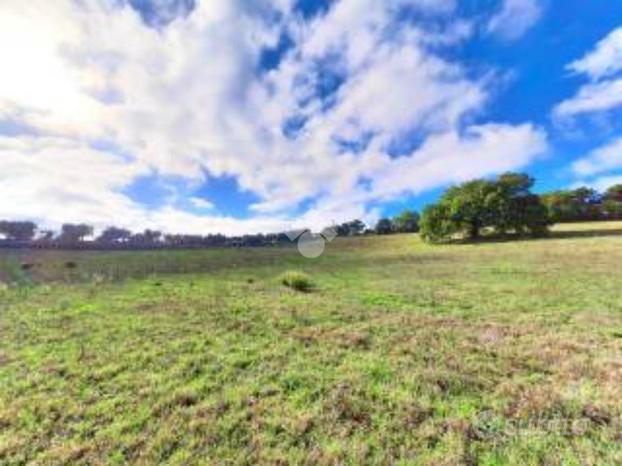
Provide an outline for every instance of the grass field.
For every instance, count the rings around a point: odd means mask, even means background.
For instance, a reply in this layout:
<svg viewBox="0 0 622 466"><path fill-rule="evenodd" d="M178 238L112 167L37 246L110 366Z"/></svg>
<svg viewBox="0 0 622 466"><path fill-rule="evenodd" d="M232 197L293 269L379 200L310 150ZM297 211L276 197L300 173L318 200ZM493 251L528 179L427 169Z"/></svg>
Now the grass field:
<svg viewBox="0 0 622 466"><path fill-rule="evenodd" d="M614 465L622 462L622 222L563 226L551 239L469 245L428 246L412 235L335 240L319 260L303 259L294 248L147 252L0 252L0 279L20 285L0 285L0 464L487 464ZM298 292L283 286L280 276L288 270L303 270L315 283L311 292ZM20 270L21 262L35 264L31 271Z"/></svg>

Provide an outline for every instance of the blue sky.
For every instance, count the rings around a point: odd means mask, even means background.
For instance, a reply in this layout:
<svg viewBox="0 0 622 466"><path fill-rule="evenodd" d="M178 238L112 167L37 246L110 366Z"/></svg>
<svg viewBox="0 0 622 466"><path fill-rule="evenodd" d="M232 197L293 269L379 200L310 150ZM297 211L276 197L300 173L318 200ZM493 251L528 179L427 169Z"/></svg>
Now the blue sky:
<svg viewBox="0 0 622 466"><path fill-rule="evenodd" d="M194 233L276 231L298 226L317 228L356 217L372 223L379 217L432 203L447 186L475 177L490 177L507 170L526 171L538 178L537 191L588 185L601 189L622 180L622 2L605 0L551 0L236 0L213 2L202 0L63 0L57 2L6 0L0 6L0 55L4 70L0 77L0 218L30 219L50 228L71 221L86 221L100 228L110 225Z"/></svg>

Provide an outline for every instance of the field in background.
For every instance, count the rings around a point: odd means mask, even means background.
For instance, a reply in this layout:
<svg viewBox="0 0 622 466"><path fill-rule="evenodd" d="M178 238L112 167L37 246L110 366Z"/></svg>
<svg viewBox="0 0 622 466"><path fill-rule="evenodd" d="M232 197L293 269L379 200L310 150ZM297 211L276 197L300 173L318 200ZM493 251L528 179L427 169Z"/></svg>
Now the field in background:
<svg viewBox="0 0 622 466"><path fill-rule="evenodd" d="M260 464L621 464L622 455L622 223L596 223L558 227L551 239L466 245L428 246L413 235L336 239L319 260L304 259L294 248L139 252L0 252L0 280L18 282L20 286L0 286L0 464L82 464ZM316 284L312 292L300 293L284 287L278 277L288 269L305 271Z"/></svg>

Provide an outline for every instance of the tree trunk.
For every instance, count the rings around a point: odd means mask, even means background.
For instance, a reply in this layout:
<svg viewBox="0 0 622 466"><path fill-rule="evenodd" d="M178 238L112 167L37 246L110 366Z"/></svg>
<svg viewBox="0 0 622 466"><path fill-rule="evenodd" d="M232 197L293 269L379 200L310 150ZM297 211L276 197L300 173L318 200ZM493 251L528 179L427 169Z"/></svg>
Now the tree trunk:
<svg viewBox="0 0 622 466"><path fill-rule="evenodd" d="M470 224L469 233L469 237L472 239L478 239L480 236L480 229L479 222L474 222Z"/></svg>

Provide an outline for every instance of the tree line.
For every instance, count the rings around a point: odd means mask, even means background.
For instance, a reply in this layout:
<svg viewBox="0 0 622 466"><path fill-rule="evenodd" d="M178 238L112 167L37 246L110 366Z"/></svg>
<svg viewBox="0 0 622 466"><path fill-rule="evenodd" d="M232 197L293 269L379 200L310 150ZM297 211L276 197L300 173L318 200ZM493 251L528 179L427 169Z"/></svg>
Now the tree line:
<svg viewBox="0 0 622 466"><path fill-rule="evenodd" d="M387 234L420 231L423 238L432 242L458 236L477 240L485 231L500 235L509 234L539 236L546 234L549 226L556 223L590 221L622 220L622 184L614 185L601 193L593 189L585 187L568 190L560 190L539 195L530 192L535 180L527 174L519 173L506 173L492 180L478 179L469 181L449 188L441 197L438 202L427 207L421 217L415 211L406 211L394 218L383 218L378 221L374 229L374 233L383 235Z"/></svg>
<svg viewBox="0 0 622 466"><path fill-rule="evenodd" d="M250 234L238 236L226 236L222 234L195 235L185 234L165 234L160 231L149 229L136 233L124 228L112 226L106 228L99 235L95 236L93 227L86 224L63 223L59 232L38 228L34 222L26 221L0 221L0 247L29 247L45 249L104 249L109 250L197 248L230 247L252 247L286 245L292 243L287 232L264 234ZM357 236L373 233L363 221L357 219L330 227L339 236Z"/></svg>
<svg viewBox="0 0 622 466"><path fill-rule="evenodd" d="M569 222L609 220L622 220L622 184L617 184L609 188L602 193L590 188L582 187L572 190L560 191L556 191L544 194L541 197L543 203L546 207L550 218L554 223Z"/></svg>
<svg viewBox="0 0 622 466"><path fill-rule="evenodd" d="M358 219L336 225L331 227L338 236L382 235L420 232L424 239L434 242L458 236L475 240L485 233L541 236L547 233L549 226L555 223L606 220L622 220L622 184L614 185L602 193L583 187L571 190L556 191L538 195L530 192L535 180L525 173L506 173L492 180L476 179L449 188L436 203L425 208L421 216L415 210L407 210L392 218L382 218L371 228ZM40 228L32 221L0 221L0 246L8 247L128 249L232 247L253 247L291 244L287 232L267 234L250 234L232 237L219 234L200 235L168 234L148 229L142 232L135 233L127 229L110 226L94 237L94 228L86 224L63 224L59 232Z"/></svg>
<svg viewBox="0 0 622 466"><path fill-rule="evenodd" d="M530 191L536 181L525 173L506 173L492 180L480 179L472 180L450 188L441 197L437 203L429 206L424 210L420 225L422 238L431 242L436 242L459 236L468 239L475 240L484 234L527 236L536 237L546 235L550 226L555 223L622 219L622 185L612 186L603 193L587 188L559 191L537 195Z"/></svg>

